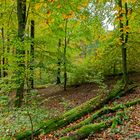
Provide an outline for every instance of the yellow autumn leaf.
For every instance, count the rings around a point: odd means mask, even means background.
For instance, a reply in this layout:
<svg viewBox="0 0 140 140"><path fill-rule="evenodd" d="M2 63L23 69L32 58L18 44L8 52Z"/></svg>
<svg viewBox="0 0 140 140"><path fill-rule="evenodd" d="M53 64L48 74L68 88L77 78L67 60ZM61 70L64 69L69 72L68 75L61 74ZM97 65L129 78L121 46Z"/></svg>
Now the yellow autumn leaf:
<svg viewBox="0 0 140 140"><path fill-rule="evenodd" d="M72 11L68 14L63 13L62 15L63 19L69 19L73 17L74 17L74 12Z"/></svg>
<svg viewBox="0 0 140 140"><path fill-rule="evenodd" d="M59 5L58 3L57 8L60 9L61 7L60 3Z"/></svg>
<svg viewBox="0 0 140 140"><path fill-rule="evenodd" d="M74 27L78 26L80 23L80 21L78 21L72 26Z"/></svg>
<svg viewBox="0 0 140 140"><path fill-rule="evenodd" d="M136 0L129 0L130 3L136 3L138 1Z"/></svg>
<svg viewBox="0 0 140 140"><path fill-rule="evenodd" d="M50 19L45 20L45 23L49 25L49 24L54 22L54 19L52 18L48 18Z"/></svg>
<svg viewBox="0 0 140 140"><path fill-rule="evenodd" d="M87 17L84 15L80 15L80 17L78 17L82 20L85 20Z"/></svg>
<svg viewBox="0 0 140 140"><path fill-rule="evenodd" d="M124 17L119 17L119 16L114 20L119 21L124 21Z"/></svg>
<svg viewBox="0 0 140 140"><path fill-rule="evenodd" d="M38 10L40 8L40 4L38 2L35 6L35 10Z"/></svg>
<svg viewBox="0 0 140 140"><path fill-rule="evenodd" d="M50 16L52 12L49 10L47 10L47 15Z"/></svg>
<svg viewBox="0 0 140 140"><path fill-rule="evenodd" d="M90 1L86 0L82 3L82 7L84 7L88 6L89 2Z"/></svg>
<svg viewBox="0 0 140 140"><path fill-rule="evenodd" d="M63 24L61 24L60 23L59 28L63 28Z"/></svg>
<svg viewBox="0 0 140 140"><path fill-rule="evenodd" d="M122 3L125 3L129 0L122 0Z"/></svg>
<svg viewBox="0 0 140 140"><path fill-rule="evenodd" d="M123 9L121 9L120 13L124 14L125 12L125 10Z"/></svg>
<svg viewBox="0 0 140 140"><path fill-rule="evenodd" d="M58 0L48 0L48 2L53 3L57 1Z"/></svg>
<svg viewBox="0 0 140 140"><path fill-rule="evenodd" d="M127 26L123 28L123 32L125 33L130 31L130 27L128 26Z"/></svg>
<svg viewBox="0 0 140 140"><path fill-rule="evenodd" d="M64 14L62 14L63 19L67 19L67 14L62 13Z"/></svg>
<svg viewBox="0 0 140 140"><path fill-rule="evenodd" d="M121 6L120 8L117 4L114 8L114 11L120 11L121 10Z"/></svg>
<svg viewBox="0 0 140 140"><path fill-rule="evenodd" d="M81 10L82 8L81 4L80 6L79 4L77 7L78 10Z"/></svg>

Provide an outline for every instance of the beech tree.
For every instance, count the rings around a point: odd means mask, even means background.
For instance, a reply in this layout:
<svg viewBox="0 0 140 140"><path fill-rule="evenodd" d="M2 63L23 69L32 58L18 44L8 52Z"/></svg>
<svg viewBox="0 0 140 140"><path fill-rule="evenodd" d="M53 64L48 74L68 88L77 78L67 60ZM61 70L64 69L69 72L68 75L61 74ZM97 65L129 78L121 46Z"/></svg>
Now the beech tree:
<svg viewBox="0 0 140 140"><path fill-rule="evenodd" d="M18 67L16 72L16 76L17 80L16 82L18 86L17 88L16 95L16 104L14 104L18 107L20 107L22 103L24 90L24 86L25 82L24 78L25 74L25 55L24 40L25 36L26 20L27 22L26 15L26 0L17 0L17 9L18 25L18 41L20 42L16 49L17 63Z"/></svg>
<svg viewBox="0 0 140 140"><path fill-rule="evenodd" d="M58 64L57 77L57 82L55 83L60 84L61 82L61 60L62 62L61 57L61 51L60 53L61 45L61 39L59 39L58 48L58 60L57 64Z"/></svg>
<svg viewBox="0 0 140 140"><path fill-rule="evenodd" d="M30 58L30 88L33 89L34 87L34 42L35 28L35 24L34 20L31 20L31 35L30 33L31 37L31 43L30 56L31 60Z"/></svg>
<svg viewBox="0 0 140 140"><path fill-rule="evenodd" d="M128 32L127 30L125 34L124 32L124 28L128 28L128 21L129 23L128 19L127 14L128 16L128 11L127 2L125 2L125 12L126 24L125 26L122 20L123 20L123 9L122 0L119 0L118 4L120 8L119 14L120 14L119 18L120 22L119 25L120 23L120 28L119 28L121 36L120 34L120 41L122 45L121 44L122 50L122 62L123 74L123 78L124 82L126 85L127 87L128 79L127 64L127 53L126 44L128 41Z"/></svg>

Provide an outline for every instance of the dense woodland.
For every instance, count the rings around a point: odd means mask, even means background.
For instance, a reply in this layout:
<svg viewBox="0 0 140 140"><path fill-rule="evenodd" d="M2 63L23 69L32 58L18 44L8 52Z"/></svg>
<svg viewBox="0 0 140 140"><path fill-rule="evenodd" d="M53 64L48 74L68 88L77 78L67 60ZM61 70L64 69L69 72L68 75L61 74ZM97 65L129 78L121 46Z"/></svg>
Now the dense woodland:
<svg viewBox="0 0 140 140"><path fill-rule="evenodd" d="M0 0L0 140L16 139L47 140L80 140L82 139L97 140L101 138L109 140L120 139L131 139L140 138L140 111L140 51L140 1L138 0ZM132 136L130 131L126 130L129 123L139 131L132 129ZM132 120L136 124L131 124ZM132 116L133 113L137 116ZM121 133L122 131L127 133Z"/></svg>

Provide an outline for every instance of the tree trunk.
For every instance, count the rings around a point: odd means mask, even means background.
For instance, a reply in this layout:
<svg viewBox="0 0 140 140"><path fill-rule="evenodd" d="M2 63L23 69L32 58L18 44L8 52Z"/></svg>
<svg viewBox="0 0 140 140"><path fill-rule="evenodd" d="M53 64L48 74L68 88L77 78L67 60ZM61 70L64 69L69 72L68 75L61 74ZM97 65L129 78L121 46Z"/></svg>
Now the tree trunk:
<svg viewBox="0 0 140 140"><path fill-rule="evenodd" d="M22 104L24 89L24 85L25 69L25 54L24 43L23 45L24 41L24 37L26 25L26 0L17 0L17 9L18 25L18 36L19 40L21 43L21 45L17 46L16 50L18 66L16 73L16 83L18 87L17 86L16 96L16 100L15 105L16 107L20 107Z"/></svg>
<svg viewBox="0 0 140 140"><path fill-rule="evenodd" d="M128 82L128 78L127 67L127 56L126 47L122 46L122 57L123 71L123 79L126 86L127 86Z"/></svg>
<svg viewBox="0 0 140 140"><path fill-rule="evenodd" d="M64 52L64 91L66 91L67 81L67 64L66 60L67 60L66 56L67 44L67 22L68 22L66 18L65 23L65 39Z"/></svg>
<svg viewBox="0 0 140 140"><path fill-rule="evenodd" d="M126 33L126 37L124 37L124 25L122 19L123 19L122 6L122 0L119 0L119 4L120 10L119 12L120 16L119 15L120 23L120 34L121 32L120 38L122 46L122 61L123 75L123 79L126 86L126 88L128 83L128 79L127 64L127 54L126 45L128 38L128 33ZM127 22L126 20L126 27L128 22L127 15L127 2L126 5L126 18Z"/></svg>
<svg viewBox="0 0 140 140"><path fill-rule="evenodd" d="M0 49L0 78L2 78L2 65L3 67L2 62L2 58L3 50L2 52L3 47L1 48ZM3 38L1 33L2 41L3 43ZM2 32L2 29L1 30Z"/></svg>
<svg viewBox="0 0 140 140"><path fill-rule="evenodd" d="M30 58L31 58L30 61L30 70L31 74L30 75L30 88L33 89L34 87L34 39L35 29L34 31L35 27L34 28L35 25L34 20L31 20L31 45Z"/></svg>
<svg viewBox="0 0 140 140"><path fill-rule="evenodd" d="M2 39L3 49L2 47L3 53L2 64L3 70L2 71L3 75L2 73L3 77L6 77L7 73L6 75L5 62L5 48L6 50L5 45L5 41L4 32L4 28L2 26Z"/></svg>
<svg viewBox="0 0 140 140"><path fill-rule="evenodd" d="M58 48L58 60L57 67L58 65L57 74L57 84L60 84L61 82L60 78L61 70L61 58L60 54L61 56L60 52L61 44L61 39L59 39Z"/></svg>
<svg viewBox="0 0 140 140"><path fill-rule="evenodd" d="M1 60L1 55L0 57L0 78L2 78L2 70L1 65L2 67ZM0 51L0 53L1 53L1 52Z"/></svg>
<svg viewBox="0 0 140 140"><path fill-rule="evenodd" d="M9 45L10 42L9 35L7 35L7 44L6 51L7 55L10 55L10 43ZM10 74L9 73L8 66L10 58L8 56L5 61L6 61L6 66L7 64L6 71L6 75Z"/></svg>
<svg viewBox="0 0 140 140"><path fill-rule="evenodd" d="M124 63L125 67L124 65L125 69L124 68L125 72L125 76L124 74L125 78L124 78L126 82L126 86L128 84L129 80L127 66L127 50L125 46L124 53L124 58L125 56L124 60L125 59ZM125 4L125 13L126 11L125 15L126 21L126 25L125 25L127 29L129 24L128 16L128 12L127 1ZM129 32L127 31L126 30L125 41L125 45L128 41L128 36Z"/></svg>

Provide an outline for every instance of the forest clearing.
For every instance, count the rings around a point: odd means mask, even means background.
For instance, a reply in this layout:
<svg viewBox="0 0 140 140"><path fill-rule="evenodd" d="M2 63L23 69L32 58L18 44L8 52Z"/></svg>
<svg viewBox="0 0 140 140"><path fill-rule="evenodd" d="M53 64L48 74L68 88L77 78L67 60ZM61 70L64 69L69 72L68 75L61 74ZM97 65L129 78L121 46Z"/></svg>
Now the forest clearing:
<svg viewBox="0 0 140 140"><path fill-rule="evenodd" d="M0 3L0 140L140 140L140 40L140 18L139 14L140 4L140 0L1 0Z"/></svg>

